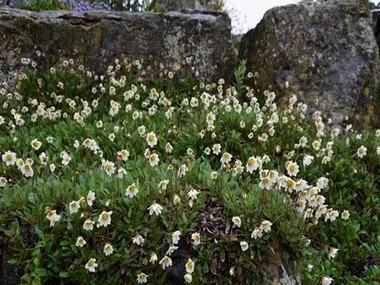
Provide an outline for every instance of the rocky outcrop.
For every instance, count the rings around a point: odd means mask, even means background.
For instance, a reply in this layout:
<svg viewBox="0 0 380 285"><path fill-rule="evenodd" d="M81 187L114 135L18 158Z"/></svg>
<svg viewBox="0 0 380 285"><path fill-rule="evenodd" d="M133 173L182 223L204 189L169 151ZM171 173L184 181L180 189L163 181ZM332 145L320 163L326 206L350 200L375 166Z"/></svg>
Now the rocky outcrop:
<svg viewBox="0 0 380 285"><path fill-rule="evenodd" d="M0 9L0 78L9 78L22 67L21 58L28 58L39 63L39 68L44 69L58 64L73 57L76 64L83 64L86 69L93 70L98 74L105 73L109 65L114 65L116 59L126 66L134 60L140 60L151 75L156 78L166 70L171 71L181 68L190 72L193 67L193 72L198 72L200 78L209 81L215 81L221 78L226 78L232 74L235 62L235 57L230 39L231 24L226 13L187 11L186 13L172 12L163 14L147 13L103 12L95 11L80 15L70 11L34 12L11 9ZM39 58L36 54L37 49L43 53ZM190 64L185 60L191 58ZM163 64L164 68L160 68L159 64Z"/></svg>
<svg viewBox="0 0 380 285"><path fill-rule="evenodd" d="M265 277L269 284L276 285L300 285L302 284L301 280L297 266L296 258L290 254L288 250L284 249L280 242L280 237L276 234L273 233L271 237L268 247L272 250L268 250L267 255L264 261L263 265L265 272L266 276Z"/></svg>
<svg viewBox="0 0 380 285"><path fill-rule="evenodd" d="M160 5L167 9L169 11L179 11L185 9L190 9L203 10L203 8L201 4L200 4L198 0L156 0L152 1L153 5Z"/></svg>
<svg viewBox="0 0 380 285"><path fill-rule="evenodd" d="M371 10L373 18L373 22L375 38L378 45L380 48L380 9L376 8L378 9L375 9Z"/></svg>
<svg viewBox="0 0 380 285"><path fill-rule="evenodd" d="M362 126L379 125L379 96L377 92L379 73L379 53L373 31L371 14L367 5L359 5L361 1L349 0L345 1L321 1L273 8L267 12L256 28L248 32L242 40L239 53L239 59L247 59L247 69L258 73L253 86L262 90L270 88L284 99L294 93L311 107L315 106L314 101L319 101L317 108L332 118L335 123L342 123L347 115L353 122L357 122Z"/></svg>

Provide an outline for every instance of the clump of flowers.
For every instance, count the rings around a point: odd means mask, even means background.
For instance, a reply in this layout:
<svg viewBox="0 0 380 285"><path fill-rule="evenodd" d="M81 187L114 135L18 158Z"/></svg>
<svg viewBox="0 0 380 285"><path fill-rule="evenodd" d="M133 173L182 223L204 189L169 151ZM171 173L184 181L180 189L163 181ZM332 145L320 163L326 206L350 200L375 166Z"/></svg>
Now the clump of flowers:
<svg viewBox="0 0 380 285"><path fill-rule="evenodd" d="M69 59L63 60L61 68L52 68L42 77L32 70L19 75L16 90L0 89L3 111L0 117L1 149L0 204L4 210L0 216L5 225L0 230L17 253L18 258L10 261L21 265L29 261L23 278L37 278L41 282L67 281L80 282L165 283L172 272L183 272L183 282L195 284L237 282L263 283L265 257L272 251L288 250L291 256L296 256L302 279L308 284L347 284L359 270L369 283L376 279L376 266L373 261L378 243L379 224L372 218L377 216L380 158L380 130L357 132L351 125L335 127L318 110L308 117L308 107L292 95L283 107L277 106L276 95L268 91L260 93L245 86L230 86L223 80L208 84L160 66L162 75L154 83L142 77L146 72L141 61L117 61L101 76ZM351 264L352 255L358 255L364 264ZM30 66L31 60L23 59L23 65ZM181 63L186 66L192 62L190 58ZM47 273L37 277L36 272ZM255 79L253 73L247 80Z"/></svg>

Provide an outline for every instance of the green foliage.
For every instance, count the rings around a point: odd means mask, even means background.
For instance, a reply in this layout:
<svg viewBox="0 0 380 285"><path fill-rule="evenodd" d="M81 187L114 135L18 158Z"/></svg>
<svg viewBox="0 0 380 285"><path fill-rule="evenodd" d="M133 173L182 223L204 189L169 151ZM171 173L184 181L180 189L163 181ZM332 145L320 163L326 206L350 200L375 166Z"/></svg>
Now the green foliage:
<svg viewBox="0 0 380 285"><path fill-rule="evenodd" d="M0 233L15 254L7 263L23 268L22 284L135 284L141 273L148 274L148 282L166 283L175 266L186 273L185 267L175 256L182 255L185 261L190 258L194 261L193 284L258 284L263 282L265 274L264 264L274 241L278 241L279 250L284 251L297 260L303 284L317 284L326 276L333 278L337 284L375 284L379 282L380 234L379 217L380 159L380 131L353 131L350 127L340 130L324 124L320 113L306 119L306 107L293 96L284 110L277 108L274 93L266 91L258 96L244 84L254 75L246 74L245 61L236 69L234 87L225 83L205 84L181 71L167 74L156 78L142 77L143 71L139 63L134 62L128 72L119 65L102 77L64 60L62 67L40 73L33 69L20 74L16 91L4 90L0 99L0 123L2 158L0 184ZM173 265L165 269L159 263L166 256L172 257ZM101 225L103 215L110 216L109 225ZM92 231L84 229L88 219L94 223ZM180 230L180 239L177 245L174 236ZM97 267L91 268L92 257L96 259ZM106 255L106 246L112 246L113 251Z"/></svg>
<svg viewBox="0 0 380 285"><path fill-rule="evenodd" d="M72 6L69 4L64 3L56 0L38 0L34 1L28 1L19 8L21 9L33 11L37 11L56 10L72 10Z"/></svg>

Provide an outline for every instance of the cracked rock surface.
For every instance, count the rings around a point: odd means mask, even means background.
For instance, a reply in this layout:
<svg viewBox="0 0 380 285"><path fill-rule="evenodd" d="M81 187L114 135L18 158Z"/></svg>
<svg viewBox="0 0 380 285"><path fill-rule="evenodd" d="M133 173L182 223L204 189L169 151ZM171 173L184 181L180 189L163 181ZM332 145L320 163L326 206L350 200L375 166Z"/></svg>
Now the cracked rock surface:
<svg viewBox="0 0 380 285"><path fill-rule="evenodd" d="M73 58L76 64L83 64L86 69L94 71L99 74L105 73L109 65L114 65L115 58L126 65L134 60L138 60L143 63L143 68L150 67L151 77L156 77L164 71L158 66L162 62L166 71L174 71L180 68L190 71L192 66L194 70L199 72L199 77L208 81L216 81L220 78L225 78L232 74L235 62L235 56L230 38L231 29L230 20L226 14L213 12L191 11L161 13L137 13L94 11L80 15L70 11L53 11L35 12L6 8L0 10L0 74L2 78L12 78L17 70L22 66L20 61L22 57L38 62L38 67L42 70L59 64L64 60ZM43 54L39 57L35 54L38 49ZM191 64L186 62L186 58L191 58Z"/></svg>

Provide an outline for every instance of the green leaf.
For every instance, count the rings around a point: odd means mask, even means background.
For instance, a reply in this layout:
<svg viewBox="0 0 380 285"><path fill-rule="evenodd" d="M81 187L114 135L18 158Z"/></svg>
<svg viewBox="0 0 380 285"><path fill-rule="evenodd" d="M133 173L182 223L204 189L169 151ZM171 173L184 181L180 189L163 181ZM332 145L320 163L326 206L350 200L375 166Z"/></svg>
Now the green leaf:
<svg viewBox="0 0 380 285"><path fill-rule="evenodd" d="M185 212L183 212L182 217L185 224L188 224L188 218L186 216Z"/></svg>
<svg viewBox="0 0 380 285"><path fill-rule="evenodd" d="M44 277L49 275L49 273L46 269L42 268L37 268L34 270L36 274L40 277Z"/></svg>
<svg viewBox="0 0 380 285"><path fill-rule="evenodd" d="M68 222L67 225L67 229L69 230L73 230L73 226L71 222Z"/></svg>
<svg viewBox="0 0 380 285"><path fill-rule="evenodd" d="M39 277L36 277L32 280L31 285L42 285L41 281Z"/></svg>
<svg viewBox="0 0 380 285"><path fill-rule="evenodd" d="M10 265L16 265L18 262L18 260L16 259L10 259L6 262Z"/></svg>
<svg viewBox="0 0 380 285"><path fill-rule="evenodd" d="M69 272L65 272L67 271L63 272L60 272L59 275L60 278L68 278L70 276Z"/></svg>

